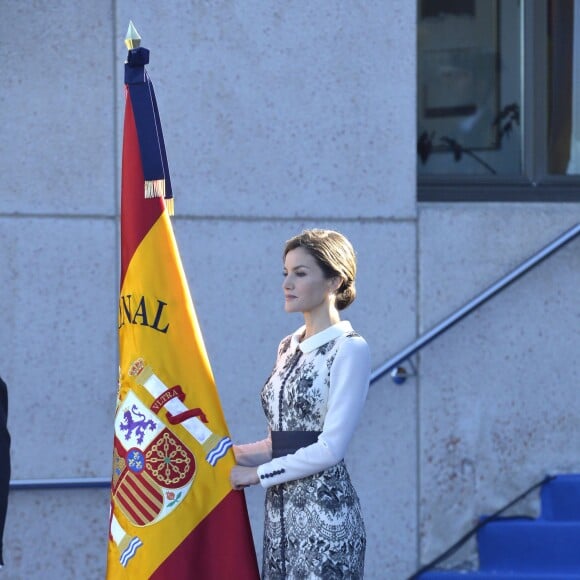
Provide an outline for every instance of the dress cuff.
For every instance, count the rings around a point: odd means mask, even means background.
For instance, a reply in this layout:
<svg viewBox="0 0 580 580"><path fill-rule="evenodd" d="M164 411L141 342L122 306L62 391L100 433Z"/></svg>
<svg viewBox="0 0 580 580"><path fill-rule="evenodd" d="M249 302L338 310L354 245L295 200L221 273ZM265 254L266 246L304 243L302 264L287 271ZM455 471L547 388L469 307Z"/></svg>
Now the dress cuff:
<svg viewBox="0 0 580 580"><path fill-rule="evenodd" d="M287 471L283 468L278 468L270 462L270 463L265 464L258 467L257 472L260 484L264 488L268 488L274 485L285 482L288 479L283 476Z"/></svg>

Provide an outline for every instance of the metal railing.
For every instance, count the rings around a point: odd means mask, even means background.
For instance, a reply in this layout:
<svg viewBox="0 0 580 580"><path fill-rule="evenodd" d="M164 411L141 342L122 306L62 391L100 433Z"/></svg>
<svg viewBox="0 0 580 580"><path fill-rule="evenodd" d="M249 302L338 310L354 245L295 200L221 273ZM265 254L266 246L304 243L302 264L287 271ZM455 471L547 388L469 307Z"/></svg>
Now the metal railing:
<svg viewBox="0 0 580 580"><path fill-rule="evenodd" d="M463 306L422 335L371 373L371 384L409 359L414 354L427 345L497 294L502 291L547 258L580 235L580 223L578 223L543 248L506 275L501 278L469 301ZM108 478L93 478L44 479L32 480L14 480L10 482L10 490L93 488L109 488L112 481Z"/></svg>
<svg viewBox="0 0 580 580"><path fill-rule="evenodd" d="M80 478L52 479L34 479L12 480L10 483L10 490L37 490L83 488L109 488L111 484L111 478L82 477Z"/></svg>
<svg viewBox="0 0 580 580"><path fill-rule="evenodd" d="M397 367L422 348L452 327L494 296L505 289L544 260L580 235L580 223L578 223L519 265L509 273L498 280L469 301L463 306L429 330L371 373L371 384Z"/></svg>

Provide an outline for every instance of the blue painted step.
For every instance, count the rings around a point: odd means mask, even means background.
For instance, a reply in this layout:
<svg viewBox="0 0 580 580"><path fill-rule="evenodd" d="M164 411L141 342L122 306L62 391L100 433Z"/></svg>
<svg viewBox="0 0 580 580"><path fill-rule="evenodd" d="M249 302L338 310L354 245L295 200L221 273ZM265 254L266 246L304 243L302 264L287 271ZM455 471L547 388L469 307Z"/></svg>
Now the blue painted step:
<svg viewBox="0 0 580 580"><path fill-rule="evenodd" d="M491 522L481 529L478 534L478 542L480 571L514 571L542 573L576 573L580 579L580 522L552 521L541 519L502 519Z"/></svg>
<svg viewBox="0 0 580 580"><path fill-rule="evenodd" d="M479 571L462 571L438 570L426 572L420 576L420 580L580 580L580 474L560 475L543 485L540 495L541 501L541 514L538 519L522 518L500 518L485 525L477 534L480 567Z"/></svg>
<svg viewBox="0 0 580 580"><path fill-rule="evenodd" d="M570 521L580 521L580 474L568 474L566 475L560 475L543 486L541 492L541 504L542 518L549 520Z"/></svg>
<svg viewBox="0 0 580 580"><path fill-rule="evenodd" d="M471 571L432 571L424 573L420 576L420 580L579 580L580 573L568 574L549 573L543 574L535 573L513 572L493 572Z"/></svg>

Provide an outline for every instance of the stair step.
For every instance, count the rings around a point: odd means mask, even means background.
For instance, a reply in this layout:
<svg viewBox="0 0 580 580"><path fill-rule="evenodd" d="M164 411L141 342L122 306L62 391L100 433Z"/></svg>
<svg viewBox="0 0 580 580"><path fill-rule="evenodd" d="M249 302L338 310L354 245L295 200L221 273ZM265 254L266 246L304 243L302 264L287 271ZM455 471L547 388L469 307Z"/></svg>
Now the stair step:
<svg viewBox="0 0 580 580"><path fill-rule="evenodd" d="M580 474L568 474L564 475L560 475L543 486L540 494L542 507L542 518L550 520L567 521L580 521Z"/></svg>
<svg viewBox="0 0 580 580"><path fill-rule="evenodd" d="M552 573L511 572L496 572L474 571L451 571L442 571L432 571L423 573L419 578L421 580L578 580L580 577L580 572L568 574L556 573Z"/></svg>
<svg viewBox="0 0 580 580"><path fill-rule="evenodd" d="M480 570L485 571L511 572L516 571L530 573L563 573L568 574L575 573L577 578L580 578L580 522L547 521L543 519L507 518L490 522L478 532L478 542Z"/></svg>

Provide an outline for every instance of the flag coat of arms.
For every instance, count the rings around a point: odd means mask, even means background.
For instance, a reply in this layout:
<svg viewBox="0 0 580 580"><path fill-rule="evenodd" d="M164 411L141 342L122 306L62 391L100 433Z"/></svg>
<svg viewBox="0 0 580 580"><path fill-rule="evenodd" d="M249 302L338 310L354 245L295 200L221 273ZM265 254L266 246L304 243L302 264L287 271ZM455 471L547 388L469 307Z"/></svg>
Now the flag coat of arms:
<svg viewBox="0 0 580 580"><path fill-rule="evenodd" d="M119 384L114 429L113 464L107 570L107 578L162 579L257 579L258 571L244 495L231 489L228 476L234 461L231 442L169 218L173 202L165 149L153 87L145 68L150 58L131 22L126 43L130 51L125 66L126 99L123 140L121 219L121 284L118 315L119 337Z"/></svg>

